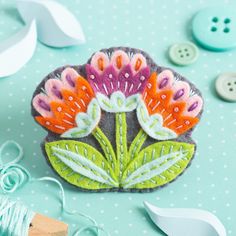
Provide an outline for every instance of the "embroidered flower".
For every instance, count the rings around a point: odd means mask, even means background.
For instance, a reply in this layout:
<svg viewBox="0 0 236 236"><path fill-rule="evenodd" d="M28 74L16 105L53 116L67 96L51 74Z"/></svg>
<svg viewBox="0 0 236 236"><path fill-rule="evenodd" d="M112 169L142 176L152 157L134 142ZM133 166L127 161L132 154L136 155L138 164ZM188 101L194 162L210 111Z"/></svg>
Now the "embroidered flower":
<svg viewBox="0 0 236 236"><path fill-rule="evenodd" d="M61 137L75 138L87 136L97 125L100 119L101 111L96 99L95 100L94 93L87 80L82 77L72 68L66 68L61 75L61 79L51 79L47 80L44 86L43 92L36 95L33 99L33 106L40 115L35 117L36 121L48 130L61 135Z"/></svg>
<svg viewBox="0 0 236 236"><path fill-rule="evenodd" d="M94 191L106 190L117 191L149 191L165 185L178 177L188 166L195 153L195 144L190 141L191 130L199 121L201 114L203 103L200 93L195 86L180 76L175 77L173 72L157 66L148 55L132 48L114 48L103 50L94 54L87 64L77 67L87 77L84 78L71 68L65 69L61 74L49 79L44 80L45 84L39 84L32 102L33 108L33 114L36 121L49 131L47 140L44 144L44 153L54 169L60 176L68 182L82 189ZM100 123L101 128L97 126L101 116L101 109L104 110L104 120ZM126 112L135 111L138 119L132 119L134 114L127 115ZM62 136L56 140L50 141L56 133ZM86 136L92 134L82 140L78 138ZM105 112L111 112L116 114L109 115ZM185 133L181 138L177 137ZM52 73L57 74L59 70ZM156 140L167 140L161 142ZM158 67L158 75L156 71Z"/></svg>
<svg viewBox="0 0 236 236"><path fill-rule="evenodd" d="M202 98L196 94L191 95L190 88L189 84L183 81L175 81L173 73L169 70L165 70L158 75L155 73L151 76L149 80L146 88L143 94L143 101L139 105L137 109L137 113L139 122L141 126L145 131L150 136L155 139L163 140L175 138L184 133L193 127L197 124L199 120L198 115L202 108L203 104Z"/></svg>
<svg viewBox="0 0 236 236"><path fill-rule="evenodd" d="M145 57L140 53L135 54L129 57L127 53L121 50L117 50L109 57L105 52L99 52L95 53L91 60L91 63L86 65L87 77L88 80L95 93L99 103L102 109L108 112L126 112L134 110L137 106L140 95L143 91L145 87L150 74L150 70L147 64Z"/></svg>

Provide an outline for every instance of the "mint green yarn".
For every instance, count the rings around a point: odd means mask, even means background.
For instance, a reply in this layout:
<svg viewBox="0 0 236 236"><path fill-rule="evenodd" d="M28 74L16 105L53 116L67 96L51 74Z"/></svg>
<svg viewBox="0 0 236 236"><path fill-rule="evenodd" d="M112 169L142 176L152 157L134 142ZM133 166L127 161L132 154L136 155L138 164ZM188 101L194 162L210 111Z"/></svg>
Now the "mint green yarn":
<svg viewBox="0 0 236 236"><path fill-rule="evenodd" d="M100 231L104 232L107 236L111 236L102 227L98 226L97 222L91 217L85 214L75 211L67 209L66 204L65 192L63 187L61 183L56 179L51 177L43 177L35 179L31 177L31 174L22 166L18 163L23 157L23 148L17 143L13 141L6 141L0 148L0 191L4 194L14 193L17 189L22 188L24 184L31 182L42 181L49 181L57 184L60 189L62 209L62 212L69 215L78 216L82 217L90 221L92 224L76 230L72 236L79 236L83 232L87 230L95 230L96 235L99 236L100 235ZM11 200L6 196L0 195L0 236L27 236L28 234L29 226L35 214L35 213L22 204ZM16 157L12 160L8 162L4 162L2 161L4 151L7 147L11 149L16 149L17 153Z"/></svg>
<svg viewBox="0 0 236 236"><path fill-rule="evenodd" d="M35 214L35 213L20 203L15 201L11 201L8 197L4 196L0 196L0 235L5 236L24 236L28 235L29 226Z"/></svg>
<svg viewBox="0 0 236 236"><path fill-rule="evenodd" d="M23 157L23 148L17 143L15 141L9 140L2 144L0 148L0 186L3 193L9 193L13 192L17 189L24 185L24 184L30 180L30 173L22 166L18 164L17 164ZM8 148L17 150L17 154L15 158L12 160L8 162L4 163L2 159L4 151Z"/></svg>

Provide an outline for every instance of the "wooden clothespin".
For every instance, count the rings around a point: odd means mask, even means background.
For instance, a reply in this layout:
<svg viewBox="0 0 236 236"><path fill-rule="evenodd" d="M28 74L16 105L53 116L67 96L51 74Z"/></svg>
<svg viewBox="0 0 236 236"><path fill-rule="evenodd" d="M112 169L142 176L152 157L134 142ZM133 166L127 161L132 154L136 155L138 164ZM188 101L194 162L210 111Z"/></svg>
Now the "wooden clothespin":
<svg viewBox="0 0 236 236"><path fill-rule="evenodd" d="M63 222L55 220L39 214L36 214L33 219L30 225L29 232L29 236L68 236L68 225Z"/></svg>

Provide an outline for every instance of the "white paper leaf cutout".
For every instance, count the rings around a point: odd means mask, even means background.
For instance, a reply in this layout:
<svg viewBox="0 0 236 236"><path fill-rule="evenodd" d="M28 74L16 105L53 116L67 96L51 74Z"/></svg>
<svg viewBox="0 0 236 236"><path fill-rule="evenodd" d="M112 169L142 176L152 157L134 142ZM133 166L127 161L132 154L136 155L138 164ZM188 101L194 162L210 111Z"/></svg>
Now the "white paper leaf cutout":
<svg viewBox="0 0 236 236"><path fill-rule="evenodd" d="M27 25L19 32L0 44L0 77L6 77L11 75L15 73L21 69L31 58L32 57L35 50L37 41L37 37L36 26L35 21L33 21Z"/></svg>
<svg viewBox="0 0 236 236"><path fill-rule="evenodd" d="M172 208L168 209L160 208L154 206L147 202L144 202L144 206L153 222L165 233L169 236L184 236L182 235L191 236L226 236L226 231L223 225L217 217L211 213L207 211L196 209L182 209Z"/></svg>
<svg viewBox="0 0 236 236"><path fill-rule="evenodd" d="M79 22L77 20L74 15L62 5L52 0L18 0L18 10L25 23L29 23L35 18L37 27L38 37L41 42L49 46L58 47L64 47L68 46L77 45L85 42L85 37Z"/></svg>

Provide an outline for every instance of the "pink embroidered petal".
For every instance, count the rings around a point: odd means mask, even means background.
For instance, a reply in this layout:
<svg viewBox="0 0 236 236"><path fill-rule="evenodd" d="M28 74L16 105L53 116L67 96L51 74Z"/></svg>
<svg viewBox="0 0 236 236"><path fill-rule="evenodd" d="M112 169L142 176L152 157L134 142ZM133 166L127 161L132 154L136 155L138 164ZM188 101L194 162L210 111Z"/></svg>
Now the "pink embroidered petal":
<svg viewBox="0 0 236 236"><path fill-rule="evenodd" d="M79 76L79 74L72 68L67 68L62 72L61 77L62 81L65 87L71 90L71 91L75 91L76 80Z"/></svg>
<svg viewBox="0 0 236 236"><path fill-rule="evenodd" d="M143 93L144 90L147 84L150 74L150 68L148 67L146 67L144 68L137 73L133 78L133 88L132 86L129 90L130 94L128 95L131 95L137 93Z"/></svg>
<svg viewBox="0 0 236 236"><path fill-rule="evenodd" d="M46 97L46 95L41 93L42 94L37 94L33 99L32 104L33 102L33 107L35 108L38 113L44 117L53 117L53 114L50 107L48 100L49 100L47 95Z"/></svg>
<svg viewBox="0 0 236 236"><path fill-rule="evenodd" d="M104 82L103 87L107 95L109 95L118 90L117 76L118 76L116 71L114 67L111 65L105 69L105 70L102 76L101 75L101 80Z"/></svg>
<svg viewBox="0 0 236 236"><path fill-rule="evenodd" d="M140 53L137 54L136 54L132 57L131 61L131 65L133 73L134 74L138 73L141 70L147 66L146 58Z"/></svg>
<svg viewBox="0 0 236 236"><path fill-rule="evenodd" d="M197 95L195 95L193 96L188 98L187 103L186 111L184 113L185 115L195 117L198 115L201 110L203 105L203 101L201 97Z"/></svg>
<svg viewBox="0 0 236 236"><path fill-rule="evenodd" d="M51 100L62 100L63 96L62 98L61 89L63 88L63 84L60 80L56 79L50 79L46 81L45 85L45 89L48 96Z"/></svg>
<svg viewBox="0 0 236 236"><path fill-rule="evenodd" d="M95 53L91 60L91 64L99 74L103 73L105 69L109 64L109 60L108 55L102 52L98 52L96 53Z"/></svg>
<svg viewBox="0 0 236 236"><path fill-rule="evenodd" d="M121 70L118 76L117 86L118 90L122 92L126 97L129 96L129 92L131 85L132 87L133 81L133 75L132 70L130 64L128 64Z"/></svg>
<svg viewBox="0 0 236 236"><path fill-rule="evenodd" d="M165 70L163 71L158 75L157 82L157 90L160 90L167 89L171 88L174 80L174 76L172 72L169 70Z"/></svg>
<svg viewBox="0 0 236 236"><path fill-rule="evenodd" d="M104 94L107 95L107 94L103 86L103 81L101 77L95 69L94 67L88 64L86 65L87 79L92 88L95 93L99 92Z"/></svg>
<svg viewBox="0 0 236 236"><path fill-rule="evenodd" d="M190 87L188 83L181 81L177 81L173 86L173 100L176 101L182 101L186 100L189 96L190 91Z"/></svg>
<svg viewBox="0 0 236 236"><path fill-rule="evenodd" d="M121 70L124 66L128 65L130 62L129 55L128 57L127 53L122 50L118 50L114 52L111 57L111 66L112 64L117 72Z"/></svg>

